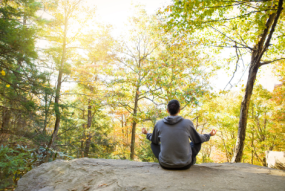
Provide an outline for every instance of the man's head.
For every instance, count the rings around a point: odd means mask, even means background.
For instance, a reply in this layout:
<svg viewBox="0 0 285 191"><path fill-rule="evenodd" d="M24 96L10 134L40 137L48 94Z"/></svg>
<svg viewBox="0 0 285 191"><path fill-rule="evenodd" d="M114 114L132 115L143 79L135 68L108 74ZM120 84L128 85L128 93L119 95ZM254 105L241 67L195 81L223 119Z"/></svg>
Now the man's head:
<svg viewBox="0 0 285 191"><path fill-rule="evenodd" d="M167 111L168 111L170 115L175 115L179 113L180 109L180 104L178 100L173 100L169 101L169 102L167 106Z"/></svg>

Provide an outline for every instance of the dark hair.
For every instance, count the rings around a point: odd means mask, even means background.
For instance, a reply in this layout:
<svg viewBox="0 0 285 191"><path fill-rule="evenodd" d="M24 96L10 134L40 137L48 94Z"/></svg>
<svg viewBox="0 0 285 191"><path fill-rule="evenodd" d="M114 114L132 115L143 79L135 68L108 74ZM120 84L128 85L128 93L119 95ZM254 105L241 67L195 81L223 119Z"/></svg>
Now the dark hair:
<svg viewBox="0 0 285 191"><path fill-rule="evenodd" d="M178 100L172 100L168 102L167 108L170 114L170 115L174 115L177 114L180 108L180 104Z"/></svg>

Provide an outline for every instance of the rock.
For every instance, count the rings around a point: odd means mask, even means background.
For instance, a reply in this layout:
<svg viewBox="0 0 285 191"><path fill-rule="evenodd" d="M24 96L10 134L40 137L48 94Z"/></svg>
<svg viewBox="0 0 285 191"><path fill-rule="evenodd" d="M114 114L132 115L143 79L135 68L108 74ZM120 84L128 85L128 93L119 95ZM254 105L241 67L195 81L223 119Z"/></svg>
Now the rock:
<svg viewBox="0 0 285 191"><path fill-rule="evenodd" d="M110 190L119 191L128 190L132 191L143 190L186 190L190 191L201 190L209 190L213 191L218 190L248 190L255 191L269 190L271 191L276 190L281 191L285 190L285 171L242 163L225 163L221 164L211 163L196 165L187 170L164 170L157 163L137 162L125 160L97 159L84 158L69 161L61 160L57 160L49 163L45 163L25 174L18 182L17 191L77 191Z"/></svg>
<svg viewBox="0 0 285 191"><path fill-rule="evenodd" d="M266 151L266 160L268 167L272 168L276 166L276 163L280 163L284 165L282 166L285 166L285 152L275 151Z"/></svg>

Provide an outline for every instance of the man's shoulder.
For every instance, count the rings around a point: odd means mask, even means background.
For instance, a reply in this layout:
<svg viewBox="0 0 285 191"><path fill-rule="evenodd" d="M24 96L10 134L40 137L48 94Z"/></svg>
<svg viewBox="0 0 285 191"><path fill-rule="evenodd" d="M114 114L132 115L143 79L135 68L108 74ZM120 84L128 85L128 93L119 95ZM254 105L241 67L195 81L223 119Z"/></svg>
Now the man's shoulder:
<svg viewBox="0 0 285 191"><path fill-rule="evenodd" d="M160 124L164 124L163 119L159 119L161 120L156 121L156 125Z"/></svg>
<svg viewBox="0 0 285 191"><path fill-rule="evenodd" d="M193 124L193 122L189 119L184 118L184 122Z"/></svg>
<svg viewBox="0 0 285 191"><path fill-rule="evenodd" d="M183 118L182 120L184 123L193 124L193 122L189 119ZM156 122L156 127L157 125L161 125L165 124L164 121L164 119L161 119Z"/></svg>

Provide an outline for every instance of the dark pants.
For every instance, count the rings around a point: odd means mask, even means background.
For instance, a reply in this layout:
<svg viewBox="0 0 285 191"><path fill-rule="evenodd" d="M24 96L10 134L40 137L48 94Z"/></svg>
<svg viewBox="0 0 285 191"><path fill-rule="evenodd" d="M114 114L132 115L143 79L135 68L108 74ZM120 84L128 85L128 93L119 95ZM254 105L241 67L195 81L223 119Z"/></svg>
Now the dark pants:
<svg viewBox="0 0 285 191"><path fill-rule="evenodd" d="M160 164L161 167L165 169L177 170L181 170L190 168L191 166L195 164L196 160L196 157L199 152L201 149L201 143L197 144L194 144L192 141L190 144L192 151L192 162L188 165L184 167L178 168L169 168L165 167ZM155 144L151 143L151 147L152 151L157 159L159 159L160 147L160 145Z"/></svg>

